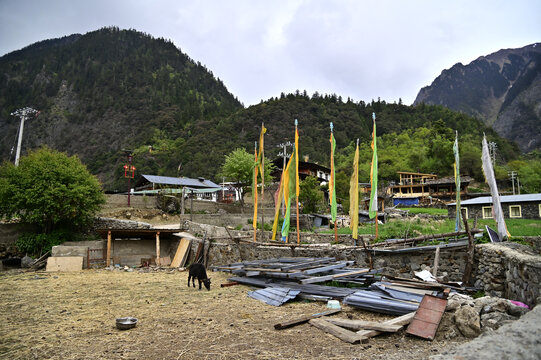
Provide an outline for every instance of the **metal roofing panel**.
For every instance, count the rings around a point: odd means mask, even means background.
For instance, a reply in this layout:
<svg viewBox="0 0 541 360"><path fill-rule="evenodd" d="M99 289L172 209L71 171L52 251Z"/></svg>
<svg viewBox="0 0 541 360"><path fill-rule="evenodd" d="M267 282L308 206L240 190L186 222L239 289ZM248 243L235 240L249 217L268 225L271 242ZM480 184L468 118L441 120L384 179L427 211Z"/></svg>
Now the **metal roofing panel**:
<svg viewBox="0 0 541 360"><path fill-rule="evenodd" d="M248 296L266 303L273 306L279 306L288 301L295 298L300 292L300 290L293 290L288 288L271 287L262 289L248 292Z"/></svg>
<svg viewBox="0 0 541 360"><path fill-rule="evenodd" d="M202 188L200 187L213 188L219 188L221 187L210 180L204 179L200 180L200 179L170 177L164 176L149 175L143 174L142 176L151 183L172 185L193 187L197 187Z"/></svg>
<svg viewBox="0 0 541 360"><path fill-rule="evenodd" d="M522 194L520 195L512 195L500 196L500 203L513 203L535 201L541 201L541 194ZM484 197L480 197L461 201L461 205L467 205L488 204L492 204L492 196L486 196ZM455 206L457 203L452 203L447 206Z"/></svg>

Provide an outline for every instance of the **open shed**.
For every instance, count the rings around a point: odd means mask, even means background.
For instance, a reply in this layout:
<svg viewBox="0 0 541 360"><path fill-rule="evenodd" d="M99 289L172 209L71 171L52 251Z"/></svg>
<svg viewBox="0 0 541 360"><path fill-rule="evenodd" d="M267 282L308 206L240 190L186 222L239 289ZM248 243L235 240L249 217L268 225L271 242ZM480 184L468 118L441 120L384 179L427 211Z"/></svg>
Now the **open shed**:
<svg viewBox="0 0 541 360"><path fill-rule="evenodd" d="M97 231L101 237L107 240L106 261L106 266L110 265L112 260L114 266L116 264L132 266L141 264L143 261L154 262L158 265L169 265L164 263L169 256L169 262L173 257L181 239L178 229L98 229Z"/></svg>

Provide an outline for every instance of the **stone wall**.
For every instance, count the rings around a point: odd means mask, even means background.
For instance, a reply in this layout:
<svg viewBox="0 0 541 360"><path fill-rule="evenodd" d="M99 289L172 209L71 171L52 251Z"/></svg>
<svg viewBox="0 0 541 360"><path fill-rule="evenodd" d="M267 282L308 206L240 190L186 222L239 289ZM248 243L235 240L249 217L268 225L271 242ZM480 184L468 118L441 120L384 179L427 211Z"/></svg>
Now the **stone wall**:
<svg viewBox="0 0 541 360"><path fill-rule="evenodd" d="M484 290L487 294L504 297L513 300L517 300L532 306L536 304L536 299L541 293L541 257L533 251L522 248L518 251L521 245L510 243L504 243L500 244L482 244L476 246L476 279L475 286ZM530 254L524 253L526 251L530 252Z"/></svg>

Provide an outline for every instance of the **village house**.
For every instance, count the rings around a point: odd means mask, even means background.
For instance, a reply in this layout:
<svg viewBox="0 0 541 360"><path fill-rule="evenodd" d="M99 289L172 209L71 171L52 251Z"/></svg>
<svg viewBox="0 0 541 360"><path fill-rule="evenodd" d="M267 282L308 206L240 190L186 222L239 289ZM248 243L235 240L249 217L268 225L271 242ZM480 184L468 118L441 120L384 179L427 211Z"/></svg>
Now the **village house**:
<svg viewBox="0 0 541 360"><path fill-rule="evenodd" d="M222 190L220 186L209 180L201 177L196 179L183 177L173 177L150 175L143 174L137 183L133 194L138 195L153 195L162 192L174 194L180 193L184 193L186 197L194 197L195 199L202 200L218 201L218 192Z"/></svg>
<svg viewBox="0 0 541 360"><path fill-rule="evenodd" d="M500 196L501 205L504 218L519 219L537 219L541 218L541 194L523 194L521 195L514 195ZM462 201L460 204L462 209L466 209L466 218L476 218L488 219L493 218L492 196L485 196ZM456 216L456 203L452 203L448 205L448 215L452 218Z"/></svg>
<svg viewBox="0 0 541 360"><path fill-rule="evenodd" d="M391 185L387 190L387 195L393 198L393 206L400 205L418 205L422 202L427 200L436 199L443 201L452 201L456 196L456 187L454 177L446 177L438 179L437 175L433 174L429 174L408 172L398 172L400 179L399 184ZM473 179L468 176L461 176L460 195L464 198L468 197L467 187Z"/></svg>

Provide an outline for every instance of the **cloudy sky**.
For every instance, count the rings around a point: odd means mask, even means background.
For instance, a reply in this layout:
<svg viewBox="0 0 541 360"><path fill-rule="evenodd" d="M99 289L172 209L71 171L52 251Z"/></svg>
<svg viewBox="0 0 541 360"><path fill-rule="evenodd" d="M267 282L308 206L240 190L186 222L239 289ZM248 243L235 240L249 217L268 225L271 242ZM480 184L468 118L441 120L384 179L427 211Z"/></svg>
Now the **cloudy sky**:
<svg viewBox="0 0 541 360"><path fill-rule="evenodd" d="M136 29L154 36L169 39L186 54L205 65L247 106L280 94L304 89L311 93L335 93L345 98L368 101L379 98L391 103L401 98L406 105L412 103L421 87L429 85L441 72L459 62L467 64L480 56L489 54L503 48L517 48L541 41L541 0L463 0L447 1L425 0L216 0L199 1L177 0L97 0L87 1L65 0L0 0L0 56L38 41L78 33L82 34L107 26Z"/></svg>

